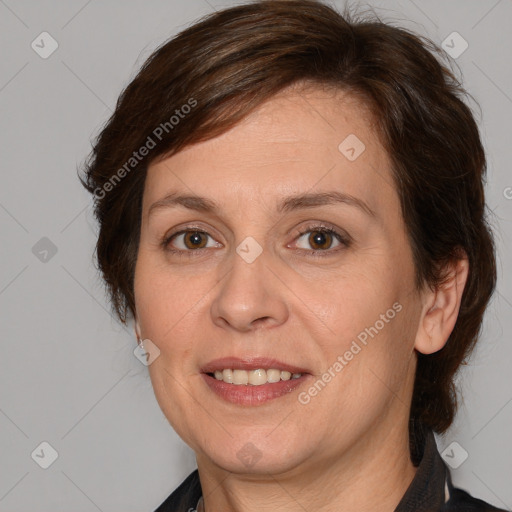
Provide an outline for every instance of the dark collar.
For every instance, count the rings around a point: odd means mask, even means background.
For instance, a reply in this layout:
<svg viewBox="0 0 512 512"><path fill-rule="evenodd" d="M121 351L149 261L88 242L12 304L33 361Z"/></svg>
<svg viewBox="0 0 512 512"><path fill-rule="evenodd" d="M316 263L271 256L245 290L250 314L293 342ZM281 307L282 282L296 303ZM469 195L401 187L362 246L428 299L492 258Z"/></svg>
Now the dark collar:
<svg viewBox="0 0 512 512"><path fill-rule="evenodd" d="M447 498L446 492L448 471L439 454L433 431L421 429L411 433L410 440L412 461L418 469L413 480L396 508L394 512L428 512L441 510Z"/></svg>

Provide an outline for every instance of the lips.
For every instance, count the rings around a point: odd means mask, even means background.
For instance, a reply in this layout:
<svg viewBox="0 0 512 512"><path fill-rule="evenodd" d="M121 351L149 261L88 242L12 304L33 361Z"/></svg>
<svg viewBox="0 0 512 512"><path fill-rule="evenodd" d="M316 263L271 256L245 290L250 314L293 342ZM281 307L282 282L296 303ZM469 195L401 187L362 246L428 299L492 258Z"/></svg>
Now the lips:
<svg viewBox="0 0 512 512"><path fill-rule="evenodd" d="M311 377L310 372L301 367L270 358L259 357L243 358L228 357L214 360L207 364L201 369L203 380L213 393L224 401L240 406L257 406L278 398L287 396ZM280 375L286 374L287 380L280 379L273 382L268 381L254 385L248 382L231 383L219 379L221 372L229 371L234 374L238 370L238 374L248 374L265 369L279 370ZM295 376L291 379L288 375Z"/></svg>

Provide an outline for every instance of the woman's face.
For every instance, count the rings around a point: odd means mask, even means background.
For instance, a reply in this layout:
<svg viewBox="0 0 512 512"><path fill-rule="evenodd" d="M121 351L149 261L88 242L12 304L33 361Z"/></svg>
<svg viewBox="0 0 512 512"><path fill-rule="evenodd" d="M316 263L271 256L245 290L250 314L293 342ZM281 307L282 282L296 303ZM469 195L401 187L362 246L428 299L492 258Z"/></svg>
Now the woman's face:
<svg viewBox="0 0 512 512"><path fill-rule="evenodd" d="M194 145L149 167L144 193L141 235L135 278L137 325L147 349L161 352L148 368L157 400L173 428L197 454L198 464L212 464L233 472L274 473L314 466L363 449L363 440L375 439L399 425L407 425L415 369L414 344L421 311L421 296L415 292L413 260L387 156L378 140L364 107L350 96L315 89L307 93L289 89L270 100L240 124L220 137ZM288 380L290 372L303 375Z"/></svg>

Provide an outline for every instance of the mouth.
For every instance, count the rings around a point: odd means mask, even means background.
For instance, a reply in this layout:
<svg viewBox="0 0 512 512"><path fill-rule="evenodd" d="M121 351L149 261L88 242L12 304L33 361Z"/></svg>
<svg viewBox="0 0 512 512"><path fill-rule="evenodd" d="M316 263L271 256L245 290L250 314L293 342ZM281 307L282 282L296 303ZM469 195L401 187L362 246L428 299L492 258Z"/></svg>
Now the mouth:
<svg viewBox="0 0 512 512"><path fill-rule="evenodd" d="M206 374L213 377L217 380L222 381L228 384L241 385L260 386L269 383L276 383L282 381L287 381L291 379L296 379L301 377L302 373L292 373L288 371L274 368L269 369L257 369L248 371L241 369L228 369L218 370Z"/></svg>
<svg viewBox="0 0 512 512"><path fill-rule="evenodd" d="M237 358L223 358L211 362L202 368L201 372L204 380L211 390L223 400L239 405L252 406L262 404L270 400L287 395L303 383L311 374L303 368L285 363L274 359L260 358L241 359Z"/></svg>

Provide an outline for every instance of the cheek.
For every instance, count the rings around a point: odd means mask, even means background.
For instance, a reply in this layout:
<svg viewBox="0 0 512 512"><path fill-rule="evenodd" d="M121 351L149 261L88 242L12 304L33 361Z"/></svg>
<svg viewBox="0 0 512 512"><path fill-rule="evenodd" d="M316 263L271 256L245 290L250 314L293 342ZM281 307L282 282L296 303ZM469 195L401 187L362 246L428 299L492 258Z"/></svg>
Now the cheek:
<svg viewBox="0 0 512 512"><path fill-rule="evenodd" d="M339 363L334 372L340 376L332 389L351 390L349 394L338 395L337 400L350 408L355 404L365 403L369 408L378 407L389 399L389 389L398 390L403 384L409 374L415 334L415 323L417 316L413 298L403 287L394 269L383 271L384 267L380 267L380 271L374 273L369 271L354 273L339 281L339 285L332 293L319 296L316 304L310 300L312 309L325 305L324 315L321 323L329 326L329 336L317 337L317 342L322 351L325 370Z"/></svg>
<svg viewBox="0 0 512 512"><path fill-rule="evenodd" d="M412 391L410 377L414 372L414 363L412 346L409 339L405 309L395 312L391 303L389 307L383 309L384 317L388 322L370 314L371 321L361 328L365 321L346 318L351 324L342 340L338 340L337 346L332 345L327 356L325 372L331 367L336 375L320 394L316 405L323 410L322 414L342 419L332 422L332 428L338 435L345 436L344 430L357 432L374 422L376 417L384 416L391 410L402 409L401 403L406 405L408 393Z"/></svg>
<svg viewBox="0 0 512 512"><path fill-rule="evenodd" d="M190 425L194 423L194 407L191 407L190 393L186 391L184 387L181 383L182 376L164 360L165 355L156 360L148 368L155 397L162 411L172 427L185 442L190 445L192 441Z"/></svg>
<svg viewBox="0 0 512 512"><path fill-rule="evenodd" d="M348 349L351 341L359 338L363 342L367 338L382 331L389 331L389 325L397 314L393 306L400 294L400 288L397 284L381 266L373 269L369 266L352 265L327 282L326 286L305 290L307 309L315 314L312 321L325 336L322 344L327 351Z"/></svg>
<svg viewBox="0 0 512 512"><path fill-rule="evenodd" d="M197 310L201 308L202 299L206 293L204 279L200 276L189 276L186 280L155 261L155 256L142 252L139 256L135 272L134 289L137 314L142 336L150 339L163 350L170 341L177 338L183 325L189 321L189 317L195 315ZM185 340L190 336L180 337Z"/></svg>

